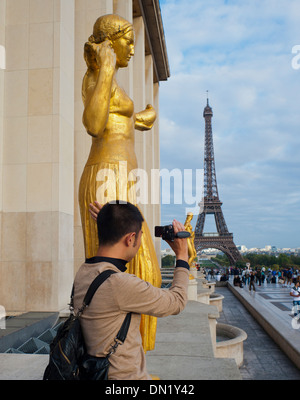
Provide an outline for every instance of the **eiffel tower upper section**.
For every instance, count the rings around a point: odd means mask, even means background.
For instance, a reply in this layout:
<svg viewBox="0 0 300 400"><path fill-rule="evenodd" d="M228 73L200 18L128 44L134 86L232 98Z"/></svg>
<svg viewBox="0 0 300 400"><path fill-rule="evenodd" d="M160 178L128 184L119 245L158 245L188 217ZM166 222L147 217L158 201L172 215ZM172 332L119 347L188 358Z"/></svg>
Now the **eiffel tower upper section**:
<svg viewBox="0 0 300 400"><path fill-rule="evenodd" d="M200 205L200 211L195 229L195 240L194 242L196 251L200 251L206 248L217 248L226 254L232 263L235 263L240 258L240 254L233 241L233 234L229 233L221 207L222 203L219 198L216 175L215 164L213 139L212 126L213 111L207 98L207 104L204 109L203 116L205 120L205 141L204 164L204 189L203 198L199 205ZM217 234L211 233L205 234L204 231L205 218L207 214L214 214L217 231Z"/></svg>
<svg viewBox="0 0 300 400"><path fill-rule="evenodd" d="M218 192L216 176L214 154L213 138L212 129L212 124L211 122L213 114L212 108L209 106L209 102L207 98L207 105L204 109L203 116L205 119L205 143L204 166L204 197L206 201L219 201L219 197Z"/></svg>

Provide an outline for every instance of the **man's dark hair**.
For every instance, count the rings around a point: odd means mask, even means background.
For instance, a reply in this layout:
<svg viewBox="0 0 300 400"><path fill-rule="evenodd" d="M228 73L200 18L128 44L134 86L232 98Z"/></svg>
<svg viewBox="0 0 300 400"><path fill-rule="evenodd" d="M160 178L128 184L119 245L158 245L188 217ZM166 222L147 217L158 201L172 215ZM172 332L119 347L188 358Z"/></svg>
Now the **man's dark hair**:
<svg viewBox="0 0 300 400"><path fill-rule="evenodd" d="M122 202L117 200L106 204L101 208L97 218L99 245L112 245L116 243L125 235L132 232L136 232L136 235L141 230L144 219L141 213L137 207L128 202Z"/></svg>

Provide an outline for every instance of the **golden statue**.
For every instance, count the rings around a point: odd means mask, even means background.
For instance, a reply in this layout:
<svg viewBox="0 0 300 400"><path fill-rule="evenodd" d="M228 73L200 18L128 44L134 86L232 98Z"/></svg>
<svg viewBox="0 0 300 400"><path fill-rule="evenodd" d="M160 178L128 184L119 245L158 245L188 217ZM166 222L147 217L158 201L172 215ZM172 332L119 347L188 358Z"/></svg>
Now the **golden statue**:
<svg viewBox="0 0 300 400"><path fill-rule="evenodd" d="M90 153L82 175L79 187L79 201L84 239L86 259L97 254L98 246L97 226L89 213L89 205L95 201L102 204L115 200L124 200L136 205L136 196L135 183L131 175L138 168L134 145L135 128L142 131L151 129L156 119L156 113L152 106L148 105L145 110L139 113L134 113L134 104L117 82L116 75L119 68L127 67L130 59L134 54L134 33L132 24L117 15L106 15L97 19L94 26L93 33L84 47L84 55L87 66L87 70L82 83L82 96L84 105L83 122L87 132L93 138ZM154 247L147 223L143 223L142 244L136 256L127 266L127 271L135 275L157 287L161 287L161 275ZM142 319L140 328L144 351L154 349L157 321L155 317L142 315Z"/></svg>
<svg viewBox="0 0 300 400"><path fill-rule="evenodd" d="M190 267L193 267L194 265L193 263L196 257L197 257L197 253L195 249L194 244L195 232L193 232L192 228L191 221L193 218L193 213L188 212L184 226L186 231L190 232L190 236L187 240L188 246L188 254L189 258L188 262Z"/></svg>

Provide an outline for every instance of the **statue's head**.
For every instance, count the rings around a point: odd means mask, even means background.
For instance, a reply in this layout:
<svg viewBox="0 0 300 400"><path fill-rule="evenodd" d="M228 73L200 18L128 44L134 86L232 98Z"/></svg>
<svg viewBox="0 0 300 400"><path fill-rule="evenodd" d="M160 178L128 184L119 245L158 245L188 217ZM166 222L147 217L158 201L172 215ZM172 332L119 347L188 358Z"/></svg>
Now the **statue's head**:
<svg viewBox="0 0 300 400"><path fill-rule="evenodd" d="M106 40L114 41L121 37L129 31L133 31L133 25L126 20L118 15L112 14L108 14L110 15L105 15L98 18L94 24L93 33L88 40L95 43L101 43Z"/></svg>
<svg viewBox="0 0 300 400"><path fill-rule="evenodd" d="M130 59L134 54L134 33L132 24L120 16L114 14L110 14L99 17L94 24L93 32L85 46L85 56L87 63L92 61L91 46L93 44L100 44L107 40L109 41L116 54L117 67L126 67Z"/></svg>

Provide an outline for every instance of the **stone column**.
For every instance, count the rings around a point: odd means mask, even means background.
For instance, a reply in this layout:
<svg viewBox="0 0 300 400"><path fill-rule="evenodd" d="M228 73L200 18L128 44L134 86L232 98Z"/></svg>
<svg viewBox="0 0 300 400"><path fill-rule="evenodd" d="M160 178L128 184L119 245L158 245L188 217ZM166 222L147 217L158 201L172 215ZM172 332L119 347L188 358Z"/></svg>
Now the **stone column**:
<svg viewBox="0 0 300 400"><path fill-rule="evenodd" d="M160 171L160 146L159 123L159 83L153 83L153 96L154 106L156 110L157 114L157 121L153 128L153 166L155 170ZM153 226L157 226L161 225L161 214L160 179L156 177L151 184L151 189L153 213ZM154 243L158 259L161 265L161 238L154 238Z"/></svg>
<svg viewBox="0 0 300 400"><path fill-rule="evenodd" d="M73 171L74 131L74 0L6 0L5 26L6 68L4 80L3 176L2 185L2 234L0 302L8 311L47 311L58 310L68 303L73 276L73 248L74 180Z"/></svg>
<svg viewBox="0 0 300 400"><path fill-rule="evenodd" d="M119 69L117 79L119 84L125 91L132 100L134 95L133 92L133 60L132 58L128 65L128 67ZM132 0L113 0L113 13L119 15L124 18L131 23L133 23L133 11Z"/></svg>
<svg viewBox="0 0 300 400"><path fill-rule="evenodd" d="M141 111L146 107L145 90L145 31L143 19L141 16L133 19L133 24L135 32L135 54L132 60L133 62L133 72L134 76L133 85L133 96L135 109L136 113ZM146 171L146 158L145 135L148 133L135 130L135 148L139 169ZM140 204L139 206L148 224L147 208L145 204Z"/></svg>
<svg viewBox="0 0 300 400"><path fill-rule="evenodd" d="M6 0L0 0L0 256L1 258L2 248L2 212L3 206L2 202L3 186L3 178L2 180L3 172L3 140L4 118L4 82L6 62L5 37L5 30L6 8Z"/></svg>
<svg viewBox="0 0 300 400"><path fill-rule="evenodd" d="M154 236L154 208L151 203L151 195L152 191L151 178L151 172L154 167L154 129L152 128L151 130L144 133L145 159L145 169L147 174L148 180L148 203L146 206L146 211L148 218L148 223L151 234ZM153 61L151 55L147 55L145 58L145 105L150 104L154 107L153 84ZM158 122L156 119L155 126Z"/></svg>

